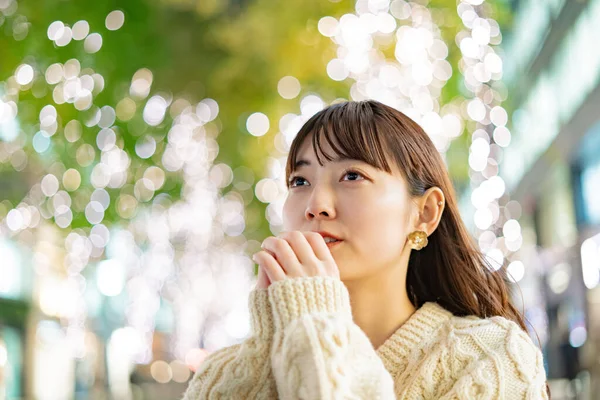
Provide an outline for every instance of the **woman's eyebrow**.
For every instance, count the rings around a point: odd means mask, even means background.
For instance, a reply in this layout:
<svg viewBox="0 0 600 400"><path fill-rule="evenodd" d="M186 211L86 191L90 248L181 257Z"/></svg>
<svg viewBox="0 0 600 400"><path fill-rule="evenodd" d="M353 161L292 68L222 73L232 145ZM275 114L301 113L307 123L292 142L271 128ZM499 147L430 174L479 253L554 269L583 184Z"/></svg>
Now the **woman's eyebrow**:
<svg viewBox="0 0 600 400"><path fill-rule="evenodd" d="M295 162L294 166L294 170L298 169L304 166L308 166L312 165L311 161L304 159L300 159ZM331 160L331 162L336 163L338 163L346 161L353 160L353 159L346 157L341 156Z"/></svg>

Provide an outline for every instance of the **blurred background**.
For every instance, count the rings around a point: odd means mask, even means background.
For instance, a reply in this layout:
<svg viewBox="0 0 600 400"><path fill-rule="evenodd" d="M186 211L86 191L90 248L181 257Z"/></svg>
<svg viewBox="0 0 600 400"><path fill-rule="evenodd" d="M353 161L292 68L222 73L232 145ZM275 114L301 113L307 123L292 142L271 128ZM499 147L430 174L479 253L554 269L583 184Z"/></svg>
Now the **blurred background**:
<svg viewBox="0 0 600 400"><path fill-rule="evenodd" d="M461 214L487 257L509 267L514 297L531 324L530 336L543 348L553 399L593 399L600 393L600 53L600 0L287 0L137 0L96 2L0 0L0 399L179 399L195 371L208 353L244 340L249 334L248 294L256 280L251 257L265 237L280 233L285 195L284 168L289 146L300 126L313 114L332 102L373 98L400 109L423 126L445 158L461 202Z"/></svg>

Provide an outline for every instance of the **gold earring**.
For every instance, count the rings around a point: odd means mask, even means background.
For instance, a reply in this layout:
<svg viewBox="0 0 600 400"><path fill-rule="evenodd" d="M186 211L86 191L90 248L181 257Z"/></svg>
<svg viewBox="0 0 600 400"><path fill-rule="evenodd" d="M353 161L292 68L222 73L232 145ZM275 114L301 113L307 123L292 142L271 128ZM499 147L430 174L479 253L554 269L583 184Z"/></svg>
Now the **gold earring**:
<svg viewBox="0 0 600 400"><path fill-rule="evenodd" d="M414 231L408 235L408 240L410 244L412 249L419 250L427 246L428 242L427 235L424 231Z"/></svg>

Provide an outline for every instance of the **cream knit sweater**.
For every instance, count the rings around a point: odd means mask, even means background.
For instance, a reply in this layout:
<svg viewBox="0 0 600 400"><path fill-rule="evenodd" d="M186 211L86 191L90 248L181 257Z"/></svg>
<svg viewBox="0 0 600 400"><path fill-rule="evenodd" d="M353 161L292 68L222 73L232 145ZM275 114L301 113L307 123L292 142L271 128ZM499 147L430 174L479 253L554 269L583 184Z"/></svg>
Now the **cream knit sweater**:
<svg viewBox="0 0 600 400"><path fill-rule="evenodd" d="M324 276L284 280L274 283L267 289L254 289L249 296L252 336L242 343L221 349L209 355L195 374L184 396L184 400L211 399L469 399L547 399L542 354L517 324L501 317L482 319L474 316L456 317L436 303L427 303L420 308L390 337L376 351L362 330L353 323L348 292L342 281Z"/></svg>

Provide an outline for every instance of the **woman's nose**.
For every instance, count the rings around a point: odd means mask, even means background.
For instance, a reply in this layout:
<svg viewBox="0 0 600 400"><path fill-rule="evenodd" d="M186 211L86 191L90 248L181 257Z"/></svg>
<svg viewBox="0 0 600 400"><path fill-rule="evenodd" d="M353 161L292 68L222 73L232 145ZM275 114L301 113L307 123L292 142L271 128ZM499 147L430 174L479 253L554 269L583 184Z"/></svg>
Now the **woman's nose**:
<svg viewBox="0 0 600 400"><path fill-rule="evenodd" d="M335 218L335 211L334 202L332 196L322 189L318 192L314 190L305 210L305 217L308 219L321 218L328 219Z"/></svg>

